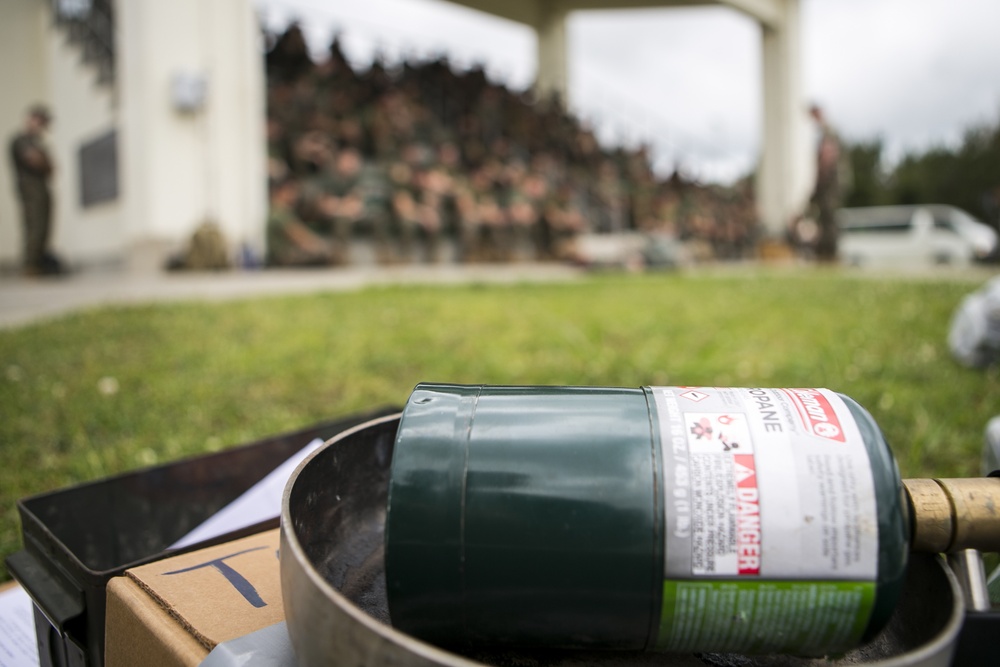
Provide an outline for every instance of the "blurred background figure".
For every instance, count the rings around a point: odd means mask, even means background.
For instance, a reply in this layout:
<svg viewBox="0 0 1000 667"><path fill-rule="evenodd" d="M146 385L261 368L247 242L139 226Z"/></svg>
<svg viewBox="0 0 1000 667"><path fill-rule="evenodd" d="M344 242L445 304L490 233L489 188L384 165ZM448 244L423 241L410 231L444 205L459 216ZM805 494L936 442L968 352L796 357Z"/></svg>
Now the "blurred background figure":
<svg viewBox="0 0 1000 667"><path fill-rule="evenodd" d="M518 91L488 79L480 66L457 70L444 56L405 59L387 68L377 56L368 67L354 67L344 56L338 34L327 50L329 57L316 63L302 56L300 27L293 23L277 38L268 54L267 113L269 172L272 178L291 178L300 184L296 215L313 232L331 243L338 265L366 262L365 245L371 245L378 263L443 262L578 261L579 240L596 235L658 235L682 243L702 244L704 260L751 257L758 224L749 178L729 187L702 184L675 171L667 179L655 174L648 146L600 145L591 127L555 101L538 102L529 91ZM672 202L668 220L659 220L657 204L665 198ZM351 243L368 235L374 243ZM346 253L353 244L357 256Z"/></svg>
<svg viewBox="0 0 1000 667"><path fill-rule="evenodd" d="M25 275L32 276L57 274L61 272L61 264L48 248L51 234L52 202L50 183L54 167L48 150L44 142L44 135L51 122L51 116L47 108L41 105L34 105L28 112L22 131L10 141L10 155L14 169L17 193L21 209L23 236L23 270Z"/></svg>
<svg viewBox="0 0 1000 667"><path fill-rule="evenodd" d="M815 104L810 107L809 112L819 131L819 137L816 154L816 182L810 202L815 211L815 220L818 227L815 244L815 258L822 262L831 262L837 259L838 230L836 219L836 210L840 206L842 185L841 168L841 142L827 120L822 109Z"/></svg>
<svg viewBox="0 0 1000 667"><path fill-rule="evenodd" d="M298 182L291 178L271 183L270 212L267 224L267 265L272 266L322 266L331 264L336 256L330 241L317 233L300 220L295 211L295 205L299 198L300 190Z"/></svg>

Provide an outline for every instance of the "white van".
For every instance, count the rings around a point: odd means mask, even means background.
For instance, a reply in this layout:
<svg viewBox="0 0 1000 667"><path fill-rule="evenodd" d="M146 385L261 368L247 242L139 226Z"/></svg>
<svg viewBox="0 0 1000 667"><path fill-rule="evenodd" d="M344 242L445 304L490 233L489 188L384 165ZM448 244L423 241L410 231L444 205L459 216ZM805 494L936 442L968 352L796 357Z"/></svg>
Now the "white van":
<svg viewBox="0 0 1000 667"><path fill-rule="evenodd" d="M992 257L997 250L998 236L996 231L958 208L944 205L915 205L848 208L840 209L837 214L840 231L839 253L842 262L857 266L875 266L966 265Z"/></svg>

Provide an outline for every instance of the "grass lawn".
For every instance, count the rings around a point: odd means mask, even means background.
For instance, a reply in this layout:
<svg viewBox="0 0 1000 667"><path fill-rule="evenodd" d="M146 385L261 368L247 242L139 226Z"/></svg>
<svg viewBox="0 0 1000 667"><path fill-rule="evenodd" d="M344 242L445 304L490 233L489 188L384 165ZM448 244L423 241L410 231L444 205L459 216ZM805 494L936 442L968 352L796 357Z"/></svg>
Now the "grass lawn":
<svg viewBox="0 0 1000 667"><path fill-rule="evenodd" d="M829 271L696 275L599 276L568 284L443 287L396 287L220 304L199 303L101 309L0 333L0 557L20 548L15 499L114 473L231 446L384 404L402 404L417 381L501 384L825 386L851 395L871 411L889 438L905 476L965 476L978 474L984 426L1000 409L998 370L973 371L955 364L945 344L949 320L961 298L980 284L950 280L873 280Z"/></svg>

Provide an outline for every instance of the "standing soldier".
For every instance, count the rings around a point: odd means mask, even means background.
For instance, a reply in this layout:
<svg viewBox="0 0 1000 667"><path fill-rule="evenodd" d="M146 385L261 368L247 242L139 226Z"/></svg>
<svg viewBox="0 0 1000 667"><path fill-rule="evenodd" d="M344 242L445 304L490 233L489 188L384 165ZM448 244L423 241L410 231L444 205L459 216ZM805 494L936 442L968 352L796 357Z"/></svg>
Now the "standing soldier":
<svg viewBox="0 0 1000 667"><path fill-rule="evenodd" d="M17 190L21 205L24 240L24 274L31 276L60 273L59 261L48 250L51 224L52 198L49 184L53 170L53 163L43 141L43 135L52 118L45 106L37 105L29 110L23 131L14 137L10 145L10 154L16 176Z"/></svg>
<svg viewBox="0 0 1000 667"><path fill-rule="evenodd" d="M838 232L836 217L836 209L840 206L841 188L840 168L841 162L841 146L838 138L826 120L824 113L818 105L812 105L809 113L821 131L817 150L816 173L816 185L810 202L816 207L818 229L818 237L816 243L816 258L822 262L831 262L837 258Z"/></svg>

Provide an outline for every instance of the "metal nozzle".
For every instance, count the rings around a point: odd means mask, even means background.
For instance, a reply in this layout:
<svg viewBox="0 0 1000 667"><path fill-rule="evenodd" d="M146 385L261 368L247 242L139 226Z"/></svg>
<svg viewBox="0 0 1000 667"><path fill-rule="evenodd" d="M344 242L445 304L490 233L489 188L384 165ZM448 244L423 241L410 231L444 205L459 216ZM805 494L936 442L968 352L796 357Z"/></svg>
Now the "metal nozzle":
<svg viewBox="0 0 1000 667"><path fill-rule="evenodd" d="M911 479L903 481L912 510L911 521L911 550L938 553L953 552L965 549L975 549L988 552L1000 551L1000 478L969 478L965 479Z"/></svg>

